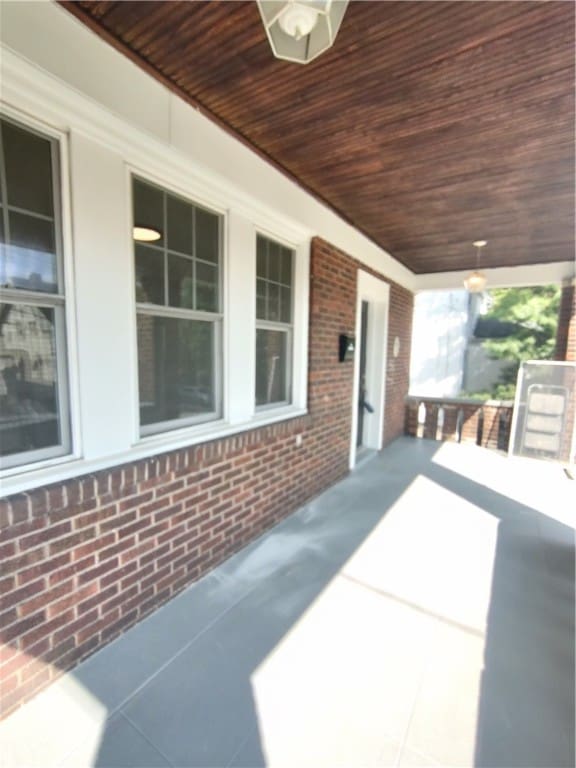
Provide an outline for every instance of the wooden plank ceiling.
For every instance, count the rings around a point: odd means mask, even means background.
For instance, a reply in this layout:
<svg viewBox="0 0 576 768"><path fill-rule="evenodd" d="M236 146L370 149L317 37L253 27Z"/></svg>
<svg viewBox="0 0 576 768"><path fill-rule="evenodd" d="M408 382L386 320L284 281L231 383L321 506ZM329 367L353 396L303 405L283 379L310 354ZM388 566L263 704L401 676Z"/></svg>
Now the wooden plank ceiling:
<svg viewBox="0 0 576 768"><path fill-rule="evenodd" d="M488 239L481 266L507 266L573 260L574 254L574 6L573 2L350 2L335 47L305 67L273 59L255 2L81 2L62 2L68 10L203 112L234 132L417 274L475 267L474 239Z"/></svg>

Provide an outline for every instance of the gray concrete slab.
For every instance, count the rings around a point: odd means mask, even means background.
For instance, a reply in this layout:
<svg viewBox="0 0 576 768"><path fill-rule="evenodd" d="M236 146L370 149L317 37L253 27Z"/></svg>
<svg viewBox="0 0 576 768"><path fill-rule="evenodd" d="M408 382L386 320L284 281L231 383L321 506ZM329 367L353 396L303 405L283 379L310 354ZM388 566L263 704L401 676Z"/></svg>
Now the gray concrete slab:
<svg viewBox="0 0 576 768"><path fill-rule="evenodd" d="M574 554L575 485L558 466L514 459L468 446L444 445L404 438L359 469L65 677L0 726L0 745L6 768L21 766L274 766L292 768L327 766L572 766L574 762Z"/></svg>

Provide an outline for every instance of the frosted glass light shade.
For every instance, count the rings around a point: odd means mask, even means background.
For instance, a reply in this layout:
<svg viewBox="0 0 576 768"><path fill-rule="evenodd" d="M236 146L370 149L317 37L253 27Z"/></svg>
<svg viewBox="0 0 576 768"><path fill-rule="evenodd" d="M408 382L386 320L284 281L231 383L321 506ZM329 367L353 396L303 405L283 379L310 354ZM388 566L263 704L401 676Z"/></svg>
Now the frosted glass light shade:
<svg viewBox="0 0 576 768"><path fill-rule="evenodd" d="M345 12L349 0L256 0L268 38L274 54L277 58L303 64L310 62L333 45Z"/></svg>
<svg viewBox="0 0 576 768"><path fill-rule="evenodd" d="M478 293L483 291L485 287L487 281L486 277L482 272L478 271L473 271L464 281L464 285L467 290L472 293Z"/></svg>

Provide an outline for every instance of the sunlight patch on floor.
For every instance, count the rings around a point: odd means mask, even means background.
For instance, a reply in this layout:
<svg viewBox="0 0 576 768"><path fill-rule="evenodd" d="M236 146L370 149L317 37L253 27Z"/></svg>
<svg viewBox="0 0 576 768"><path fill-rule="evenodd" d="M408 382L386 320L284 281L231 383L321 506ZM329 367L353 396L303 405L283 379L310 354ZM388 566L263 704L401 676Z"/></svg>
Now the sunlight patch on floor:
<svg viewBox="0 0 576 768"><path fill-rule="evenodd" d="M107 709L91 692L73 678L73 674L67 674L6 720L0 723L0 742L1 764L7 768L50 768L60 765L73 745L83 744L79 764L87 766L92 765L98 752L107 717ZM34 722L34 732L30 733L30 722Z"/></svg>
<svg viewBox="0 0 576 768"><path fill-rule="evenodd" d="M498 519L425 477L418 476L344 567L343 573L373 588L419 607L423 610L478 631L484 631L488 614L498 531Z"/></svg>
<svg viewBox="0 0 576 768"><path fill-rule="evenodd" d="M458 721L458 738L447 751L445 764L472 764L484 654L484 634L488 615L499 520L421 475L412 482L373 531L284 638L252 674L251 681L258 714L261 744L269 766L365 766L402 765L409 754L438 755L437 739L445 746L455 717Z"/></svg>
<svg viewBox="0 0 576 768"><path fill-rule="evenodd" d="M576 483L568 478L561 464L555 462L507 456L497 452L479 448L472 445L462 445L445 442L440 445L431 460L433 464L447 469L465 478L567 525L576 528Z"/></svg>

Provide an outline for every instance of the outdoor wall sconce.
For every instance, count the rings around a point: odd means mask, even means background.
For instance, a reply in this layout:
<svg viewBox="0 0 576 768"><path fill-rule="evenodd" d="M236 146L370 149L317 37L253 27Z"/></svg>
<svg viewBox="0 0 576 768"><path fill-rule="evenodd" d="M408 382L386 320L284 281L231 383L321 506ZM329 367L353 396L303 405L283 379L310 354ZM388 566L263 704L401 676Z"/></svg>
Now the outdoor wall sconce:
<svg viewBox="0 0 576 768"><path fill-rule="evenodd" d="M339 339L339 362L343 362L353 360L355 349L355 337L344 334L340 334Z"/></svg>
<svg viewBox="0 0 576 768"><path fill-rule="evenodd" d="M487 241L478 240L472 244L477 248L476 266L476 270L471 273L464 281L465 288L471 293L479 293L484 290L487 280L485 274L479 271L480 250L487 245Z"/></svg>
<svg viewBox="0 0 576 768"><path fill-rule="evenodd" d="M333 45L345 13L348 0L256 0L273 53L277 58L297 63L307 64Z"/></svg>

